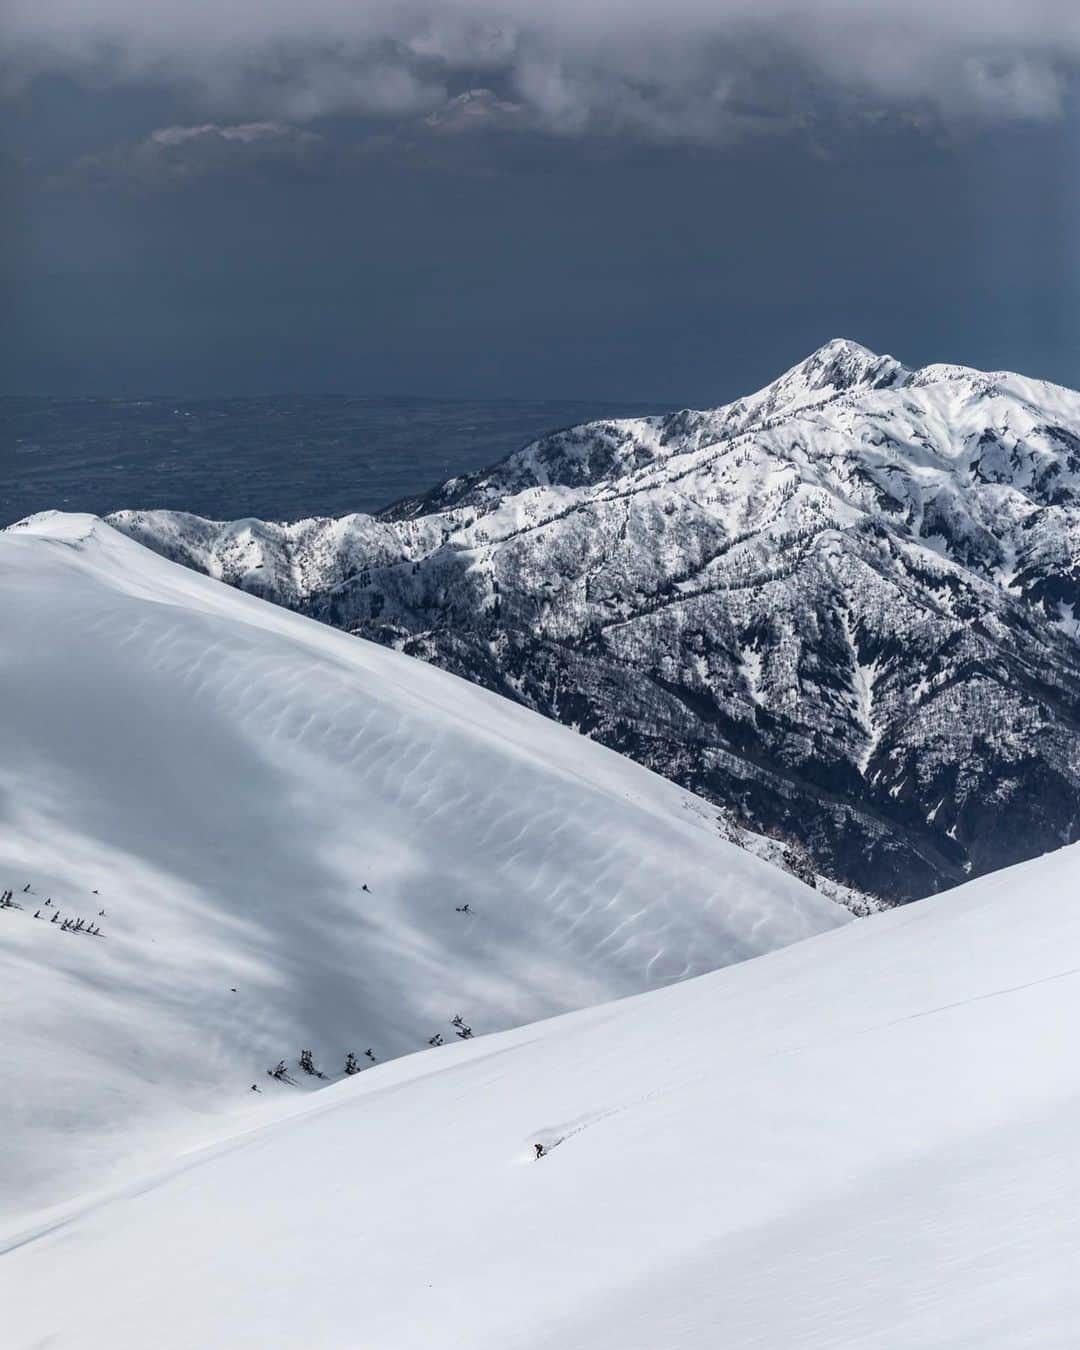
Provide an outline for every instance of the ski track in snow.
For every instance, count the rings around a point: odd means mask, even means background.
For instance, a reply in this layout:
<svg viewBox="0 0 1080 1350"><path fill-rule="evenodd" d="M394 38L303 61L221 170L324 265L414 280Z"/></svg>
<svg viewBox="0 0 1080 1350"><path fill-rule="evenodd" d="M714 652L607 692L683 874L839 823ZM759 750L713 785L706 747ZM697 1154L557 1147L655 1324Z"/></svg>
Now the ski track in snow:
<svg viewBox="0 0 1080 1350"><path fill-rule="evenodd" d="M1074 885L1080 849L1074 847L714 974L502 1034L398 1060L295 1104L283 1118L221 1140L105 1198L23 1231L0 1261L0 1284L13 1350L60 1343L68 1350L311 1350L658 1350L1072 1350L1080 1317L1079 1065L1073 1040L1080 993L1080 919Z"/></svg>

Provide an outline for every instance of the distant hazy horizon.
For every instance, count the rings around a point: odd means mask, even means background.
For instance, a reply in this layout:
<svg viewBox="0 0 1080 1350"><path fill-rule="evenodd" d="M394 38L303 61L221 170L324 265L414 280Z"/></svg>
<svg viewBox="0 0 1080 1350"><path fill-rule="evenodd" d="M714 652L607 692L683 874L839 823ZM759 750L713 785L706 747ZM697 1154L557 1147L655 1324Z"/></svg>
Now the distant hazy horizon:
<svg viewBox="0 0 1080 1350"><path fill-rule="evenodd" d="M214 518L294 519L380 510L399 498L426 490L452 476L488 466L538 436L562 426L597 418L666 410L663 405L571 400L455 400L337 396L243 396L189 399L156 395L140 397L0 397L0 528L42 509L104 513L125 507L179 509Z"/></svg>

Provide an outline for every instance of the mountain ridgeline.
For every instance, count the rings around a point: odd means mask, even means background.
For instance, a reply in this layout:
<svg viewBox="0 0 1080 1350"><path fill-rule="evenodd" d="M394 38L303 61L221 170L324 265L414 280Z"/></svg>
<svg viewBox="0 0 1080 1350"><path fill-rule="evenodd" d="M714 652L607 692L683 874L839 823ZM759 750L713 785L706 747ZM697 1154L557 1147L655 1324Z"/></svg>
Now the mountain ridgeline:
<svg viewBox="0 0 1080 1350"><path fill-rule="evenodd" d="M939 364L914 371L850 342L834 341L755 395L716 410L589 424L548 435L486 471L455 479L379 514L275 524L250 519L223 524L173 512L120 511L109 522L169 558L342 628L432 662L564 722L727 808L741 826L805 844L820 870L861 889L905 901L1073 841L1080 829L1080 395L1034 379Z"/></svg>

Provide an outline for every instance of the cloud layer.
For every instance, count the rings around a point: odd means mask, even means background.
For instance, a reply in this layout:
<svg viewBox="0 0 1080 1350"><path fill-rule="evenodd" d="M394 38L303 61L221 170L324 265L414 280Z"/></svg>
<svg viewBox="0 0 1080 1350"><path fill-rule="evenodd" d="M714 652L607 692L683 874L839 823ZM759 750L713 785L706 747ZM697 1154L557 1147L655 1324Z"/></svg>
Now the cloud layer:
<svg viewBox="0 0 1080 1350"><path fill-rule="evenodd" d="M955 125L1014 119L1047 120L1061 115L1080 59L1080 7L1075 0L666 0L662 5L630 0L388 0L291 0L110 0L9 0L3 69L10 88L44 73L61 73L95 83L151 82L180 88L206 117L299 123L342 114L470 128L490 122L558 135L593 134L708 142L788 129L838 110L854 116L894 113ZM464 99L469 90L483 90L483 99Z"/></svg>
<svg viewBox="0 0 1080 1350"><path fill-rule="evenodd" d="M249 179L284 170L302 174L317 170L324 156L324 139L315 132L272 121L233 125L205 124L171 126L157 129L134 143L119 145L98 153L84 155L50 183L53 187L86 186L124 186L134 190L153 190L183 187L197 180L222 174Z"/></svg>

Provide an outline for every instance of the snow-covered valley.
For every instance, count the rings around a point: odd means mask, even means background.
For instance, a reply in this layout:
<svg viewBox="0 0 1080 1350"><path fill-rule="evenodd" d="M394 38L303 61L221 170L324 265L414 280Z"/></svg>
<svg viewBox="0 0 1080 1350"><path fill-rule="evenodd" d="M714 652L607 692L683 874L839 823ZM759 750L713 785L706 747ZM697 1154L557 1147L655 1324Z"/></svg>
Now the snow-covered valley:
<svg viewBox="0 0 1080 1350"><path fill-rule="evenodd" d="M893 899L911 899L1076 839L1080 824L1080 394L1038 380L941 364L913 370L850 342L836 340L753 396L716 410L592 424L549 435L482 473L465 476L381 514L277 524L253 520L218 523L173 512L121 511L114 524L169 557L337 626L424 658L573 726L736 813L740 825L802 843L824 873Z"/></svg>
<svg viewBox="0 0 1080 1350"><path fill-rule="evenodd" d="M91 517L44 515L0 534L0 886L14 896L0 911L0 1139L0 1230L23 1226L32 1212L100 1190L189 1148L288 1108L308 1088L342 1078L350 1052L361 1068L444 1041L486 1033L678 981L848 922L849 912L728 840L711 805L547 719L415 660L355 639L167 562ZM303 1072L296 1061L306 1048L326 1080ZM296 1085L268 1076L280 1059Z"/></svg>
<svg viewBox="0 0 1080 1350"><path fill-rule="evenodd" d="M1073 1350L1080 1321L1080 1063L1073 1044L1080 1001L1080 908L1074 903L1079 855L1074 847L696 980L506 1033L409 1056L303 1100L263 1127L242 1129L101 1201L27 1232L0 1261L6 1345L84 1350L352 1350L843 1350Z"/></svg>

